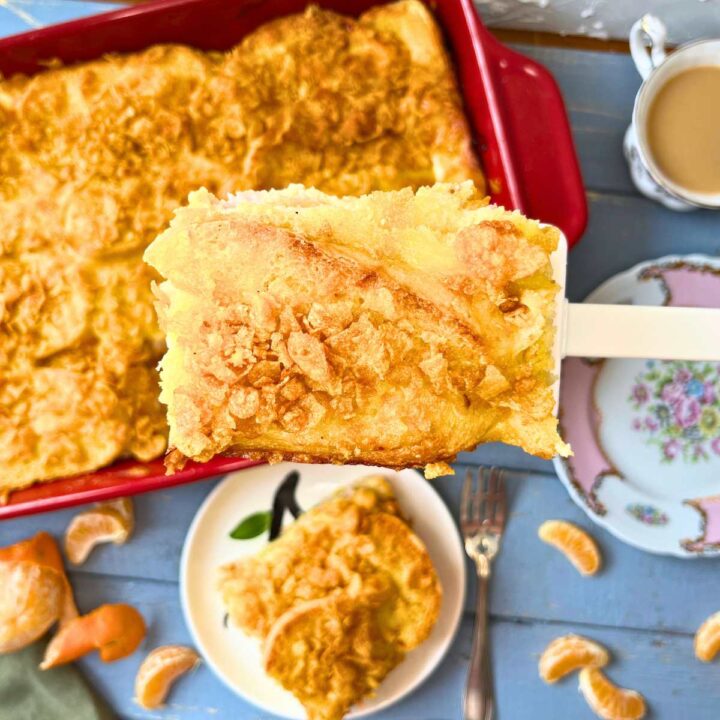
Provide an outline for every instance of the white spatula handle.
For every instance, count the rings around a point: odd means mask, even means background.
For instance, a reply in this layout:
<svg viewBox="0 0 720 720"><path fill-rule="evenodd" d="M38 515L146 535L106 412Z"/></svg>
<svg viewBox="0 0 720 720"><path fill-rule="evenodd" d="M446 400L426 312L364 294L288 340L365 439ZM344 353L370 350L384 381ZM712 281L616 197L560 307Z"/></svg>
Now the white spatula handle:
<svg viewBox="0 0 720 720"><path fill-rule="evenodd" d="M720 309L692 308L657 306L575 304L565 301L561 337L561 356L597 358L633 358L720 361Z"/></svg>

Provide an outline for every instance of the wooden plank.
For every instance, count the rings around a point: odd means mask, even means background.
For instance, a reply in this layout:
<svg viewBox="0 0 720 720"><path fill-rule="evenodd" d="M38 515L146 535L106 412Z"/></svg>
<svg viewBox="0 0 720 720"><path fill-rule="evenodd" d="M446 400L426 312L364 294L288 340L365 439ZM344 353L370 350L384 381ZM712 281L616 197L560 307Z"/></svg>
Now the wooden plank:
<svg viewBox="0 0 720 720"><path fill-rule="evenodd" d="M519 44L537 47L545 47L560 48L566 50L576 50L593 51L606 53L611 52L629 53L628 41L624 39L606 39L584 35L568 34L560 34L556 32L506 28L491 26L490 30L493 35L506 44Z"/></svg>
<svg viewBox="0 0 720 720"><path fill-rule="evenodd" d="M514 43L510 43L515 50L542 63L554 76L562 92L570 120L585 183L591 191L628 194L640 197L630 179L622 149L624 135L630 123L636 94L642 82L629 55L622 53L574 50Z"/></svg>
<svg viewBox="0 0 720 720"><path fill-rule="evenodd" d="M720 253L720 223L717 214L711 211L699 210L688 214L673 212L645 198L599 194L590 192L588 196L590 204L590 218L587 232L570 254L567 289L569 298L574 301L580 300L607 278L639 262L671 254L703 253L711 256Z"/></svg>
<svg viewBox="0 0 720 720"><path fill-rule="evenodd" d="M458 457L458 462L480 465L504 467L505 468L543 474L554 475L555 471L551 462L530 455L518 448L498 443L490 443L478 447L470 452L461 453Z"/></svg>
<svg viewBox="0 0 720 720"><path fill-rule="evenodd" d="M22 32L35 28L63 22L86 16L121 8L124 4L110 0L103 2L78 2L46 1L36 2L24 0L10 0L6 2L0 2L0 36L9 35ZM14 20L9 20L8 15L14 16Z"/></svg>
<svg viewBox="0 0 720 720"><path fill-rule="evenodd" d="M607 672L610 678L619 685L639 690L645 695L653 720L706 719L717 717L717 709L720 705L720 689L717 682L717 669L695 660L692 653L692 641L689 637L594 628L562 623L556 625L493 623L492 631L498 712L499 717L521 720L528 718L547 720L598 720L577 691L577 676L573 675L553 686L546 686L537 676L537 659L548 642L560 635L570 632L586 634L607 646L613 657ZM461 717L458 713L446 717Z"/></svg>
<svg viewBox="0 0 720 720"><path fill-rule="evenodd" d="M34 18L30 12L22 7L17 8L13 6L12 8L0 3L0 37L18 34L26 31L33 27Z"/></svg>
<svg viewBox="0 0 720 720"><path fill-rule="evenodd" d="M219 480L215 479L196 483L145 495L135 498L136 527L130 541L122 546L107 544L95 549L86 563L77 569L71 569L73 581L82 574L105 574L111 576L160 580L177 583L180 554L184 538L194 514L206 495ZM0 522L0 546L14 542L42 530L46 530L61 540L72 516L84 508L80 507Z"/></svg>
<svg viewBox="0 0 720 720"><path fill-rule="evenodd" d="M537 676L537 662L539 655L550 640L568 632L584 633L606 644L614 658L609 673L616 682L641 690L646 694L656 720L677 720L681 718L710 718L720 704L720 686L717 682L717 667L702 664L692 657L692 637L651 632L622 631L573 623L523 623L496 619L492 626L493 655L499 716L521 720L529 717L531 707L533 720L556 720L560 718L590 720L594 717L576 691L576 681L573 677L554 687L546 687ZM84 576L77 581L78 600L85 610L107 600L134 603L148 620L150 632L140 651L131 657L107 666L92 657L84 659L81 666L93 687L103 695L123 718L189 720L272 719L235 696L213 676L204 664L194 674L179 681L163 712L144 711L132 703L133 680L140 662L146 652L160 644L190 642L181 614L174 584L143 581L130 583L107 578ZM472 618L467 615L448 656L428 682L399 704L376 716L380 720L450 720L461 716L461 703L472 633ZM622 596L600 592L606 608L623 601ZM634 596L632 601L641 605L642 599Z"/></svg>

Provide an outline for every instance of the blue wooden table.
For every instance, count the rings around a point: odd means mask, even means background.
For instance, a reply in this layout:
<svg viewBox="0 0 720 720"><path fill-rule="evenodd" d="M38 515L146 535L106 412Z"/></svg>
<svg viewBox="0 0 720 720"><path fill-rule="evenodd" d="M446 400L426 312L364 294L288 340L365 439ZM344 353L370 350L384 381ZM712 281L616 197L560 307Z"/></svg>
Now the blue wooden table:
<svg viewBox="0 0 720 720"><path fill-rule="evenodd" d="M504 720L589 720L594 717L578 694L574 679L549 688L537 676L538 655L552 638L570 632L583 633L608 645L615 658L609 674L618 683L644 692L656 720L714 720L720 716L720 665L704 665L693 659L692 636L701 621L720 608L720 574L716 560L681 560L651 556L624 545L599 528L592 529L606 556L605 570L596 578L583 579L562 557L536 539L537 527L548 517L566 518L592 528L584 513L573 504L548 463L500 446L487 446L461 458L456 476L435 481L448 505L456 512L464 464L493 463L512 468L510 520L492 587L492 638L499 716ZM519 46L519 50L541 61L554 73L564 92L588 190L590 222L586 235L570 256L568 295L578 301L603 280L636 262L670 253L698 252L717 255L720 250L720 216L707 212L677 215L638 196L629 181L620 148L639 80L628 55ZM136 498L137 530L128 545L100 547L83 567L71 574L80 608L85 612L104 602L133 602L150 624L144 651L161 644L191 642L178 604L178 561L186 530L196 510L217 479ZM234 696L204 667L178 684L165 711L145 711L132 704L133 680L142 653L108 666L91 657L79 663L89 680L123 718L166 718L174 720L258 720L270 717ZM468 591L468 610L452 650L435 674L407 700L377 716L379 720L458 720L470 646L475 586ZM98 5L53 1L0 0L0 36L96 10ZM0 545L8 544L45 528L60 538L75 510L0 523Z"/></svg>

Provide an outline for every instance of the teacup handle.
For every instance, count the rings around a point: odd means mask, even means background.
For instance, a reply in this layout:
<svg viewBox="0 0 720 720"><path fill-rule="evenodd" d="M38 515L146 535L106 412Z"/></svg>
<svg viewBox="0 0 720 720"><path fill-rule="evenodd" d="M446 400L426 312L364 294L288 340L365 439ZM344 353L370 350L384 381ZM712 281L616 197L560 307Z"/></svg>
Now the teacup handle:
<svg viewBox="0 0 720 720"><path fill-rule="evenodd" d="M666 58L665 46L667 34L666 27L660 19L653 15L647 14L634 23L629 34L629 41L632 58L637 69L643 80L647 79L653 70L663 63ZM649 45L645 42L649 39Z"/></svg>

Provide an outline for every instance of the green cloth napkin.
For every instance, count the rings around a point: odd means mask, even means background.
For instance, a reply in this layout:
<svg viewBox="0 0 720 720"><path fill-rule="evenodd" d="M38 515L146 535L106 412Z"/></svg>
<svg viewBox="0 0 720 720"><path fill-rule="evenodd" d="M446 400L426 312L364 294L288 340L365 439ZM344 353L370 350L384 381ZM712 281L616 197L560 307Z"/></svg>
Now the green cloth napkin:
<svg viewBox="0 0 720 720"><path fill-rule="evenodd" d="M0 720L115 720L115 716L103 702L91 692L77 668L70 664L45 671L38 670L44 651L45 641L30 646L20 651L0 656Z"/></svg>

